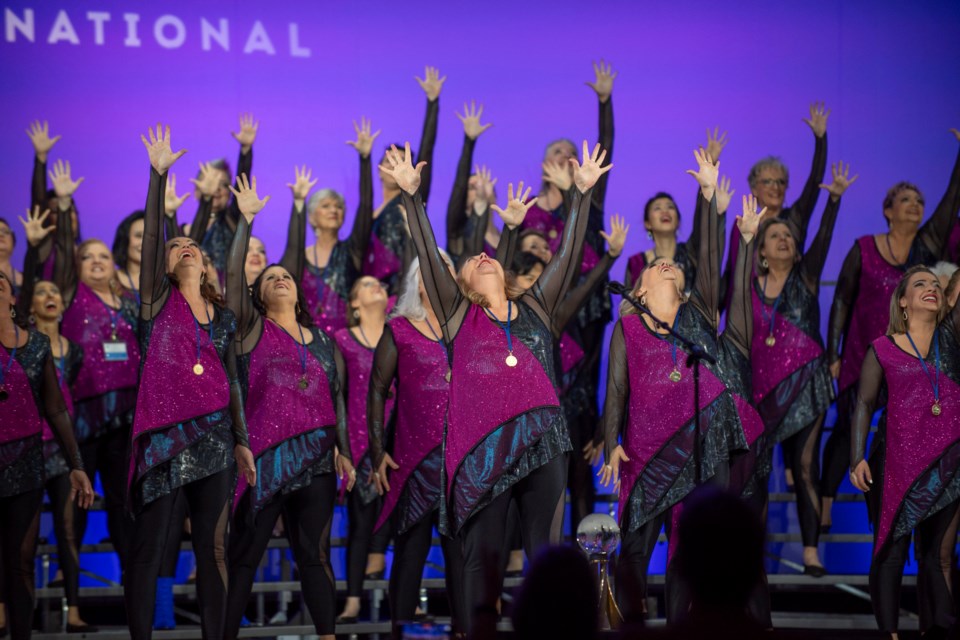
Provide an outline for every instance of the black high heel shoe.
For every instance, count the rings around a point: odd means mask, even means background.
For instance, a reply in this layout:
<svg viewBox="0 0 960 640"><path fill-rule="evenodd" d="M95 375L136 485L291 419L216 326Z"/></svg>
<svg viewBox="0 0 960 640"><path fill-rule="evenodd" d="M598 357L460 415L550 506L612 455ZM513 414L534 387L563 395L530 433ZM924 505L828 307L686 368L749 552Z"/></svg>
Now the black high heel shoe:
<svg viewBox="0 0 960 640"><path fill-rule="evenodd" d="M66 626L66 630L68 634L83 633L96 633L100 630L95 626L87 624L79 625L75 625L68 623Z"/></svg>
<svg viewBox="0 0 960 640"><path fill-rule="evenodd" d="M817 565L805 565L804 567L803 574L815 578L821 578L827 575L828 571L823 566Z"/></svg>

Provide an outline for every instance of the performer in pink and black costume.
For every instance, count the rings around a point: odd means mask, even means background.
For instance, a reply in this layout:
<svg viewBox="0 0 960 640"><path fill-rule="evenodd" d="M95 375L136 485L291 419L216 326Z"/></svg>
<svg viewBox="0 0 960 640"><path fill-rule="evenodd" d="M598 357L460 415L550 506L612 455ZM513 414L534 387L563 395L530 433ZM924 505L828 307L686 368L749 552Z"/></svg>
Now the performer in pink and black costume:
<svg viewBox="0 0 960 640"><path fill-rule="evenodd" d="M594 184L610 167L600 168L604 157L598 144L591 156L584 141L583 166L572 160L576 189L560 249L532 288L523 293L508 285L501 265L482 253L465 261L456 279L440 254L418 190L423 162L413 166L408 144L403 155L394 150L382 170L391 174L403 191L425 288L451 353L450 401L444 439L443 498L440 523L442 533L461 537L464 553L463 628L469 628L473 607L481 602L485 557L503 552L506 516L511 500L517 501L525 549L530 558L544 545L559 540L563 514L567 456L572 448L559 402L551 327L553 315L580 270L576 261L587 226L586 208ZM510 185L507 210L497 208L509 228L517 227L533 203L526 203L521 182L516 199Z"/></svg>
<svg viewBox="0 0 960 640"><path fill-rule="evenodd" d="M255 178L251 184L241 175L235 197L242 215L228 260L227 283L229 306L238 318L239 371L245 398L244 407L250 444L257 470L257 483L248 487L243 477L239 480L234 501L235 510L228 551L230 584L227 603L225 638L236 638L260 562L281 514L299 572L304 596L318 635L327 640L334 638L336 595L335 580L330 562L330 532L337 489L337 471L343 466L350 487L355 476L350 459L342 385L346 369L333 339L313 325L293 274L302 269L304 216L303 201L310 187L306 172L299 172L292 187L296 203L289 225L287 246L281 263L268 266L248 289L244 266L253 219L270 198L258 199Z"/></svg>
<svg viewBox="0 0 960 640"><path fill-rule="evenodd" d="M889 189L883 203L883 215L888 225L888 232L859 237L846 256L840 272L830 313L827 338L827 356L832 376L838 380L837 421L824 448L821 479L822 519L825 529L829 530L833 499L846 473L850 443L850 426L855 406L860 369L869 345L886 331L886 304L906 269L916 265L932 266L941 259L960 205L960 148L944 194L930 218L923 224L925 198L918 186L908 182L900 182ZM953 135L960 141L960 131L952 130ZM884 403L881 395L879 405Z"/></svg>
<svg viewBox="0 0 960 640"><path fill-rule="evenodd" d="M600 481L619 490L619 519L623 535L618 570L632 579L645 592L648 565L662 527L670 523L671 511L696 487L694 392L693 373L685 367L687 351L678 343L625 301L611 340L604 418L605 462ZM749 387L749 350L753 327L749 304L749 248L760 220L755 201L744 199L744 215L738 219L741 252L736 271L737 284L723 337L718 334L720 224L715 193L719 168L702 152L694 152L700 168L694 174L702 190L698 267L689 302L680 288L680 271L671 261L654 262L640 274L633 295L661 321L671 324L674 330L703 346L718 362L701 364L700 395L700 480L727 485L733 453L747 451L760 432L746 398ZM683 614L684 594L668 568L668 617ZM621 606L636 612L643 604L624 601L621 593Z"/></svg>
<svg viewBox="0 0 960 640"><path fill-rule="evenodd" d="M867 493L875 537L870 574L870 595L879 628L896 638L900 606L900 585L913 531L918 563L917 585L921 634L945 633L956 621L956 594L951 594L952 571L956 561L955 547L960 508L960 308L949 312L938 280L928 268L915 265L901 278L890 300L887 334L874 340L866 353L858 386L850 464L850 479L856 488ZM868 459L866 443L872 416L885 389L887 399L885 424L874 437Z"/></svg>
<svg viewBox="0 0 960 640"><path fill-rule="evenodd" d="M152 166L146 207L140 294L142 362L136 416L132 431L128 483L129 500L135 519L124 591L130 635L136 640L151 638L157 579L169 528L183 525L171 517L178 494L185 495L192 526L193 549L197 559L197 590L202 638L212 640L223 638L227 583L225 555L227 526L236 480L235 460L249 485L256 483L256 469L247 438L234 344L237 317L222 305L212 283L207 281L200 246L188 237L163 240L163 204L167 170L186 151L172 152L169 129L158 128L143 139Z"/></svg>

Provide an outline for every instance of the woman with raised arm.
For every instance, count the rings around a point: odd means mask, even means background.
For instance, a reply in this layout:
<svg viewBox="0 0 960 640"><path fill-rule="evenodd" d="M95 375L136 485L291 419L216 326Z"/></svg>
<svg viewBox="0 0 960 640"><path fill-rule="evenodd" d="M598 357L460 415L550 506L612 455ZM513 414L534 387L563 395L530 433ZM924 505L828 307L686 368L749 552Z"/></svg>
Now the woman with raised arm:
<svg viewBox="0 0 960 640"><path fill-rule="evenodd" d="M83 360L83 351L78 344L67 340L60 334L60 323L64 310L63 297L54 282L35 279L39 264L39 247L53 230L52 226L44 226L50 211L41 213L38 206L33 212L27 211L27 219L21 218L28 244L24 265L23 285L17 298L17 317L21 322L21 327L35 330L48 337L60 391L68 414L72 420L74 416L74 406L69 387L77 379ZM44 420L42 431L45 487L50 499L58 551L58 572L51 584L60 583L64 588L68 606L67 632L93 632L98 630L82 621L79 611L79 544L78 517L71 496L70 467L59 446L49 422Z"/></svg>
<svg viewBox="0 0 960 640"><path fill-rule="evenodd" d="M304 223L303 199L296 196L309 190L309 172L298 170L295 183L290 185L300 206L292 211L284 260L265 269L250 288L246 279L245 262L253 219L266 203L256 194L256 179L249 186L244 175L233 192L242 215L228 261L228 302L238 321L237 344L249 440L257 471L255 484L249 487L240 479L234 501L235 510L228 551L230 584L227 602L225 638L236 639L251 592L255 574L279 517L283 515L286 531L299 568L303 594L318 635L327 640L334 638L336 596L335 581L329 559L329 538L340 468L346 472L345 484L351 488L355 478L346 430L346 413L341 386L345 376L345 365L333 340L313 325L294 277L303 258L302 241Z"/></svg>
<svg viewBox="0 0 960 640"><path fill-rule="evenodd" d="M475 232L485 233L487 227L478 228L479 218L483 217L484 223L489 219L482 216L487 210L492 199L485 197L481 189L484 177L480 167L471 175L472 160L477 140L493 124L481 124L480 119L483 113L483 105L478 106L473 102L468 106L465 102L463 114L457 113L457 117L462 121L464 130L464 141L455 176L455 180L448 204L446 221L447 235L447 251L457 264L464 255L475 255L467 251L473 242L469 236ZM499 242L493 242L491 246L496 246ZM489 186L491 190L495 180ZM489 183L489 172L486 176Z"/></svg>
<svg viewBox="0 0 960 640"><path fill-rule="evenodd" d="M349 295L348 327L337 331L333 336L344 359L346 371L345 387L348 427L351 457L357 470L358 483L348 498L347 581L347 599L343 610L336 620L341 623L356 622L359 612L364 578L368 568L368 556L371 552L375 526L383 504L373 480L373 467L369 448L367 400L373 368L375 349L384 331L386 321L387 291L383 284L371 276L361 276L354 284ZM392 416L394 400L391 391L384 411L385 419L388 423Z"/></svg>
<svg viewBox="0 0 960 640"><path fill-rule="evenodd" d="M322 189L311 195L307 203L308 221L314 232L315 241L307 250L302 274L296 272L309 312L322 330L330 337L347 326L348 307L347 302L351 289L362 271L371 236L373 204L371 154L372 144L381 131L371 134L371 123L362 117L359 127L354 123L357 139L347 143L357 150L360 160L360 198L350 235L345 241L338 238L344 221L345 201L342 195L331 189ZM297 171L297 187L294 191L294 206L302 208L310 190L317 182L305 168Z"/></svg>
<svg viewBox="0 0 960 640"><path fill-rule="evenodd" d="M164 132L159 125L142 139L150 157L151 175L146 205L140 291L141 349L144 354L129 459L129 501L136 518L124 584L124 594L131 637L137 640L151 637L156 584L169 526L182 526L171 518L177 495L182 494L187 500L197 565L197 591L203 639L222 639L227 586L224 554L229 511L235 487L235 461L248 484L256 483L256 467L248 444L234 346L236 318L206 280L200 248L191 238L179 237L163 241L163 203L167 171L185 151L172 152L169 127Z"/></svg>
<svg viewBox="0 0 960 640"><path fill-rule="evenodd" d="M718 238L722 231L715 198L718 170L705 152L697 151L698 172L689 171L698 181L703 195L699 212L698 268L689 301L679 286L680 270L669 261L656 261L640 273L632 294L660 321L704 348L718 363L702 365L700 388L700 468L694 456L695 443L694 382L692 373L685 371L686 350L647 314L639 315L626 299L611 340L604 418L605 464L599 473L602 485L612 484L619 493L619 517L623 534L618 584L637 584L645 597L648 565L662 526L670 522L670 511L694 489L698 480L727 484L732 453L747 449L754 435L741 397L744 387L749 385L749 348L753 322L749 312L747 251L742 252L737 275L742 281L722 338L718 333L719 279ZM736 219L744 249L752 240L763 211L757 211L755 202L744 197L744 214ZM674 580L668 579L668 609L679 608L680 590ZM627 602L620 592L621 607L637 612L643 602Z"/></svg>
<svg viewBox="0 0 960 640"><path fill-rule="evenodd" d="M559 540L563 517L566 460L571 444L559 402L551 327L553 316L579 270L575 257L579 255L587 223L586 210L593 185L611 166L600 168L605 156L598 144L591 156L584 141L583 166L572 159L576 187L562 246L533 287L522 294L506 281L503 268L484 253L467 259L454 279L441 256L418 190L423 162L413 166L408 144L402 157L394 148L382 170L392 175L402 189L425 288L451 353L451 391L444 445L444 499L441 503L441 526L444 534L461 536L464 554L463 616L465 628L469 628L472 607L481 601L485 556L502 553L506 515L511 500L517 500L525 549L530 558L544 545ZM524 204L527 195L520 184L516 199L510 184L508 209L496 208L510 228L515 228L533 203Z"/></svg>
<svg viewBox="0 0 960 640"><path fill-rule="evenodd" d="M850 480L856 488L868 494L875 540L870 571L870 597L879 628L896 639L900 608L899 597L904 564L909 556L911 531L915 537L918 566L917 582L921 633L943 638L956 616L956 594L951 594L951 573L956 561L955 545L960 514L960 311L956 307L948 313L939 281L927 267L919 265L907 269L889 300L889 323L886 335L875 339L867 350L858 386L850 462ZM875 437L867 461L866 442L873 413L885 389L887 398L885 427Z"/></svg>
<svg viewBox="0 0 960 640"><path fill-rule="evenodd" d="M394 179L387 173L380 171L383 203L373 211L372 235L365 259L363 273L387 284L389 295L399 295L400 279L403 275L405 255L412 257L412 252L407 251L409 238L407 231L406 214L402 208L401 190ZM431 165L437 133L439 107L439 96L447 76L440 77L438 69L427 66L424 79L416 78L427 97L427 108L420 143L418 159ZM427 169L423 177L423 199L428 200L431 182L431 170ZM384 150L383 164L387 163L389 147Z"/></svg>
<svg viewBox="0 0 960 640"><path fill-rule="evenodd" d="M44 483L43 420L49 424L69 467L70 502L76 497L80 508L87 509L94 499L92 486L85 473L67 407L61 392L49 338L40 332L21 329L17 322L13 284L4 273L0 273L0 411L0 519L3 523L0 548L5 600L11 639L18 640L30 639L34 610L35 554Z"/></svg>
<svg viewBox="0 0 960 640"><path fill-rule="evenodd" d="M442 338L439 322L428 299L420 274L419 259L414 259L407 271L396 307L376 347L367 403L370 453L374 474L371 479L385 500L374 530L389 526L395 535L394 560L391 569L389 590L391 617L395 624L413 619L418 605L420 580L432 541L432 530L438 523L441 496L442 436L449 396L450 368L447 345ZM462 559L458 541L443 535L441 539L448 597L455 626L459 625L459 598ZM386 410L396 381L396 422L392 435L393 448L387 453ZM451 270L452 262L444 255Z"/></svg>
<svg viewBox="0 0 960 640"><path fill-rule="evenodd" d="M23 284L23 273L15 269L10 261L15 247L16 237L10 225L6 219L0 217L0 270L15 287L15 293L18 293Z"/></svg>
<svg viewBox="0 0 960 640"><path fill-rule="evenodd" d="M202 248L210 257L219 274L225 273L227 255L241 214L231 196L230 187L234 180L228 162L223 158L206 163L216 171L218 179L217 187L206 209L199 184L195 194L198 205L198 211L189 230L190 237L202 237ZM259 121L255 121L251 114L242 114L239 118L239 131L230 133L240 145L236 176L245 175L249 176L252 172L252 148L258 133ZM200 170L194 183L203 178L203 162Z"/></svg>
<svg viewBox="0 0 960 640"><path fill-rule="evenodd" d="M756 263L758 276L753 280L752 301L754 330L751 348L753 401L764 421L764 444L754 477L755 502L765 513L768 479L774 445L781 443L795 482L798 518L803 542L804 573L816 577L826 575L817 551L820 525L819 470L820 434L826 412L833 399L833 385L826 362L820 328L819 284L840 205L840 198L857 176L849 178L849 167L833 165L831 185L819 185L829 193L829 201L821 219L820 228L806 252L799 247L788 224L777 218L769 218L762 223L758 235Z"/></svg>
<svg viewBox="0 0 960 640"><path fill-rule="evenodd" d="M785 206L785 194L789 184L789 172L778 156L763 157L752 166L747 178L751 193L766 210L765 219L775 217L786 221L791 227L799 246L805 246L808 225L816 205L827 164L827 144L826 131L830 110L825 110L823 103L812 103L809 108L810 117L803 120L811 129L815 137L815 148L811 170L800 196L791 206ZM737 262L738 246L735 235L737 229L732 229L726 267L723 278L725 299L730 295L733 285L729 278Z"/></svg>
<svg viewBox="0 0 960 640"><path fill-rule="evenodd" d="M75 434L87 472L92 476L99 472L104 493L108 532L123 569L126 562L131 523L126 507L126 452L136 399L140 354L136 335L137 307L135 298L125 292L117 278L114 259L104 242L92 238L76 246L76 229L71 222L75 215L72 195L82 180L72 180L67 166L54 166L54 185L58 194L64 194L57 205L67 202L67 209L60 209L60 220L68 223L55 225L52 281L60 291L64 306L61 331L65 339L82 347L84 364L70 388L75 412L74 422ZM78 513L77 534L81 540L86 526L86 512ZM38 259L42 260L44 241L38 248Z"/></svg>
<svg viewBox="0 0 960 640"><path fill-rule="evenodd" d="M838 380L837 421L824 448L821 483L823 529L830 530L833 499L845 475L850 448L850 426L855 408L861 366L870 344L885 333L886 304L906 270L915 265L933 266L941 258L960 204L960 148L944 194L930 218L923 224L925 198L917 185L907 182L899 182L889 189L883 202L883 215L888 225L888 232L859 237L846 256L840 272L830 313L827 338L827 358L832 376ZM960 130L950 129L959 142Z"/></svg>

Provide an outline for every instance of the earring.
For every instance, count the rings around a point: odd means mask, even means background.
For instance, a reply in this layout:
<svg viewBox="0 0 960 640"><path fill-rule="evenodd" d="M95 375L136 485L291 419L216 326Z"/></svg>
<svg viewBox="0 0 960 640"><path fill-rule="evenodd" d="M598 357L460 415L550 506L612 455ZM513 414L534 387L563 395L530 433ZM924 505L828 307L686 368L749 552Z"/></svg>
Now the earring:
<svg viewBox="0 0 960 640"><path fill-rule="evenodd" d="M907 321L908 319L908 314L906 310L904 310L903 313L903 317L904 321Z"/></svg>
<svg viewBox="0 0 960 640"><path fill-rule="evenodd" d="M768 269L769 267L768 261L764 258L762 258L760 264L763 269Z"/></svg>
<svg viewBox="0 0 960 640"><path fill-rule="evenodd" d="M356 309L355 308L353 312L353 316L355 319L359 319L360 315L358 310Z"/></svg>
<svg viewBox="0 0 960 640"><path fill-rule="evenodd" d="M206 280L206 273L204 272L201 273L200 282L201 286L203 286L205 284Z"/></svg>
<svg viewBox="0 0 960 640"><path fill-rule="evenodd" d="M29 324L34 325L36 324L36 319L35 315L32 313L28 316L28 320Z"/></svg>
<svg viewBox="0 0 960 640"><path fill-rule="evenodd" d="M11 319L16 318L16 308L13 306L11 306L10 309L10 317L13 318Z"/></svg>
<svg viewBox="0 0 960 640"><path fill-rule="evenodd" d="M301 309L298 301L295 306L295 311L298 316L301 312Z"/></svg>
<svg viewBox="0 0 960 640"><path fill-rule="evenodd" d="M648 239L652 239L653 237L652 231L648 230L646 232Z"/></svg>
<svg viewBox="0 0 960 640"><path fill-rule="evenodd" d="M644 306L646 306L646 299L645 295L642 295L639 300L640 304Z"/></svg>

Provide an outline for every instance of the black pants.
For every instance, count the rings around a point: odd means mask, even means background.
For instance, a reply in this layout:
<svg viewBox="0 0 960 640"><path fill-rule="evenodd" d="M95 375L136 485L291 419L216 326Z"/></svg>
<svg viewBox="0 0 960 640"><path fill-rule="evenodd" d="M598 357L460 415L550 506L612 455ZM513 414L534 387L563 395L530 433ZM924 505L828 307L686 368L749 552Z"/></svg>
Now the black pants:
<svg viewBox="0 0 960 640"><path fill-rule="evenodd" d="M561 455L529 474L470 517L460 532L464 560L462 603L464 629L471 629L473 610L484 598L485 575L488 570L485 563L500 556L505 542L507 515L511 500L515 501L519 512L524 549L528 558L533 559L540 548L560 541L563 518L567 463L566 455ZM496 561L496 571L500 571L501 564ZM497 583L502 584L502 571Z"/></svg>
<svg viewBox="0 0 960 640"><path fill-rule="evenodd" d="M782 443L785 461L793 473L796 496L798 517L803 544L806 548L818 546L820 531L820 478L819 455L822 427L826 416L820 415L816 420L799 432L788 438Z"/></svg>
<svg viewBox="0 0 960 640"><path fill-rule="evenodd" d="M125 571L133 523L126 504L128 465L127 451L130 434L129 425L121 428L116 428L101 436L80 444L79 448L86 472L93 483L95 473L99 473L103 490L108 530L111 542L120 562L121 572ZM78 540L82 540L86 531L87 515L86 510L80 510L77 520L78 531Z"/></svg>
<svg viewBox="0 0 960 640"><path fill-rule="evenodd" d="M383 501L379 497L368 504L364 505L359 491L355 489L349 493L348 500L347 580L348 597L361 597L368 555L371 551L374 539L374 527L379 516Z"/></svg>
<svg viewBox="0 0 960 640"><path fill-rule="evenodd" d="M956 502L919 523L914 531L915 553L918 563L917 585L920 614L920 632L925 632L936 626L947 629L956 613L956 606L950 592L950 573L952 568L960 502ZM895 633L898 627L900 603L900 591L904 566L909 554L910 536L906 535L897 540L887 542L873 558L869 574L870 595L875 617L881 631Z"/></svg>
<svg viewBox="0 0 960 640"><path fill-rule="evenodd" d="M152 634L156 588L170 527L182 528L182 521L174 522L172 517L178 494L182 493L186 498L192 525L192 542L197 561L197 597L200 611L202 638L206 640L221 640L223 633L227 586L226 558L226 534L231 501L235 486L235 467L232 467L178 488L171 493L145 505L134 522L124 589L124 595L130 633L133 640L149 639Z"/></svg>
<svg viewBox="0 0 960 640"><path fill-rule="evenodd" d="M174 506L172 510L159 572L159 577L171 578L175 577L181 550L181 544L184 538L184 525L188 510L187 500L182 492L176 494Z"/></svg>
<svg viewBox="0 0 960 640"><path fill-rule="evenodd" d="M34 610L35 580L34 565L43 492L41 488L0 499L0 549L3 571L0 577L4 583L8 627L12 640L27 640L31 634Z"/></svg>
<svg viewBox="0 0 960 640"><path fill-rule="evenodd" d="M569 456L568 467L568 487L570 494L570 514L571 536L575 537L579 522L585 517L593 513L595 509L596 493L592 468L589 462L584 459L583 447L593 439L596 416L584 414L576 416L566 416L574 449Z"/></svg>
<svg viewBox="0 0 960 640"><path fill-rule="evenodd" d="M58 565L63 575L64 590L68 606L79 606L78 584L79 580L79 548L82 540L77 521L80 510L75 502L70 500L71 488L69 471L47 480L45 488L50 498L54 529L57 545Z"/></svg>
<svg viewBox="0 0 960 640"><path fill-rule="evenodd" d="M419 598L419 591L424 565L432 544L432 532L438 521L439 509L421 518L418 523L403 533L397 535L394 547L394 557L390 572L389 593L391 616L394 624L412 620L415 614ZM461 610L459 594L462 582L462 559L459 541L441 535L441 544L444 560L446 589L452 618L456 627L461 615Z"/></svg>
<svg viewBox="0 0 960 640"><path fill-rule="evenodd" d="M275 495L250 521L247 500L242 501L235 516L229 542L229 566L230 584L227 600L225 638L232 639L237 637L259 564L272 536L273 529L279 517L283 516L286 534L297 563L302 587L302 594L314 623L317 635L334 634L335 628L336 585L330 560L330 533L337 490L337 480L334 473L313 476L309 485L293 492Z"/></svg>
<svg viewBox="0 0 960 640"><path fill-rule="evenodd" d="M615 596L621 611L627 619L637 620L645 617L645 601L647 594L649 564L659 538L661 530L669 521L669 510L650 520L634 531L626 531L622 534L620 550L617 560L615 578L616 592ZM665 588L669 589L678 582L674 580L666 580ZM622 518L625 523L629 520L629 514L625 513Z"/></svg>
<svg viewBox="0 0 960 640"><path fill-rule="evenodd" d="M824 448L822 474L820 482L820 496L827 498L834 498L842 481L847 477L849 470L851 439L851 427L856 397L856 384L842 393L836 401L837 415L836 422Z"/></svg>

